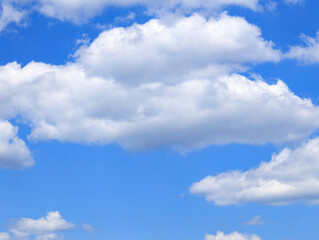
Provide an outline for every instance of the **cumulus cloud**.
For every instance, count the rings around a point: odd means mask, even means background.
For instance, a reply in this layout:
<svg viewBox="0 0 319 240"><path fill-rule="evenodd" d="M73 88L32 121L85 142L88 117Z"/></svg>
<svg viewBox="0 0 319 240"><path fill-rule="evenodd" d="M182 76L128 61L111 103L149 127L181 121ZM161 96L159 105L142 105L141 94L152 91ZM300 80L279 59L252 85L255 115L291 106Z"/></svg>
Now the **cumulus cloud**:
<svg viewBox="0 0 319 240"><path fill-rule="evenodd" d="M0 68L0 88L6 89L7 95L3 95L1 102L6 103L1 112L3 116L17 113L31 124L32 131L29 138L36 140L54 140L87 143L106 144L116 142L128 149L139 150L161 147L172 147L184 150L190 150L204 147L211 144L243 143L264 144L270 142L279 143L299 140L305 138L319 127L319 108L313 105L310 100L300 98L293 94L283 82L279 81L275 84L271 85L259 80L254 81L239 75L227 75L209 79L194 79L172 85L154 83L134 86L124 86L114 81L99 77L88 77L84 71L76 65L60 66L54 66L38 63L31 63L23 68L14 62Z"/></svg>
<svg viewBox="0 0 319 240"><path fill-rule="evenodd" d="M288 58L296 59L304 63L309 64L318 64L319 62L319 33L318 31L315 38L308 37L310 36L302 35L301 37L304 42L304 45L296 46L291 47L290 50L284 55Z"/></svg>
<svg viewBox="0 0 319 240"><path fill-rule="evenodd" d="M75 224L65 221L57 210L56 212L48 212L46 217L38 218L40 219L23 218L19 219L15 222L14 222L9 226L9 230L17 237L33 237L37 240L62 239L62 235L57 232L65 231L73 228Z"/></svg>
<svg viewBox="0 0 319 240"><path fill-rule="evenodd" d="M171 147L184 151L201 148L211 144L244 143L260 144L298 141L305 138L319 127L319 108L313 105L310 100L300 98L293 94L283 82L279 81L275 84L268 84L261 80L251 80L243 76L233 73L233 66L244 68L247 62L279 61L281 53L273 48L271 43L264 40L258 28L248 23L243 18L224 15L216 19L206 19L197 15L175 19L172 23L161 20L152 20L147 23L126 28L116 28L104 32L89 46L81 48L76 54L77 59L62 66L32 62L22 68L18 63L10 63L0 67L0 88L4 92L0 97L0 119L10 119L18 116L32 128L29 139L36 140L55 140L82 143L108 144L115 142L130 150L141 150L162 147Z"/></svg>
<svg viewBox="0 0 319 240"><path fill-rule="evenodd" d="M0 121L0 166L5 168L20 169L32 166L34 162L30 152L28 148L23 140L17 137L18 128L13 126L12 124L7 121Z"/></svg>
<svg viewBox="0 0 319 240"><path fill-rule="evenodd" d="M304 201L308 204L317 204L319 200L319 138L315 138L303 144L299 147L295 149L286 148L277 155L273 156L270 162L263 162L259 167L251 169L245 172L237 171L232 171L219 174L216 176L209 176L198 182L193 184L190 191L194 194L204 195L208 201L212 201L219 205L227 205L242 204L251 202L255 202L276 205L288 204L300 201Z"/></svg>
<svg viewBox="0 0 319 240"><path fill-rule="evenodd" d="M5 0L0 3L0 33L10 24L14 23L18 25L20 25L23 21L27 15L27 12L25 11L14 7L14 5L9 2L11 1L5 1Z"/></svg>
<svg viewBox="0 0 319 240"><path fill-rule="evenodd" d="M13 13L10 15L6 14L6 16L14 22L19 23L24 16L31 12L36 11L48 17L55 18L64 21L70 21L79 24L86 22L90 19L102 13L105 8L112 7L130 7L139 5L144 7L147 9L147 13L152 16L159 16L177 12L179 14L189 14L194 11L209 12L207 13L219 12L228 6L237 6L247 8L256 11L262 11L264 8L269 9L269 2L258 0L215 0L211 1L205 0L164 0L160 1L154 0L85 0L2 0L6 3L5 7L9 7L7 12ZM303 0L283 0L284 2L296 4ZM12 8L12 4L16 5L20 8ZM4 18L5 25L7 25L7 18ZM21 7L28 11L20 11Z"/></svg>
<svg viewBox="0 0 319 240"><path fill-rule="evenodd" d="M218 231L216 235L206 235L204 239L205 240L261 240L261 238L259 236L255 235L242 234L237 232L229 233L231 234L226 234L222 232Z"/></svg>
<svg viewBox="0 0 319 240"><path fill-rule="evenodd" d="M210 77L237 70L245 70L245 63L257 63L270 61L277 62L281 59L281 52L273 48L275 44L262 38L260 29L240 17L231 17L224 13L220 17L207 19L197 14L187 17L178 18L171 21L154 19L144 24L136 24L127 28L115 28L103 32L91 45L83 47L76 52L77 61L88 73L109 78L113 78L122 83L133 84L147 82L158 82L174 83L200 77Z"/></svg>

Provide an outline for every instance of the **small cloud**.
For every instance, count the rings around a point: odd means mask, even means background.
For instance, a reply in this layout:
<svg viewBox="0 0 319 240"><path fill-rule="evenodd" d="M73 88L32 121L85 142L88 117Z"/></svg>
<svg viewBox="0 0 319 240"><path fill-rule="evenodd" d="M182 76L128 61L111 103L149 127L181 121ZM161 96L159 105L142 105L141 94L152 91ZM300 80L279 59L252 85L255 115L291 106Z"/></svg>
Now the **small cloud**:
<svg viewBox="0 0 319 240"><path fill-rule="evenodd" d="M24 141L18 137L18 127L13 126L10 122L6 121L0 121L0 167L12 169L24 169L33 165L34 165L34 161L31 153L29 149Z"/></svg>
<svg viewBox="0 0 319 240"><path fill-rule="evenodd" d="M304 0L285 0L286 3L291 4L295 4L300 3Z"/></svg>
<svg viewBox="0 0 319 240"><path fill-rule="evenodd" d="M82 34L82 38L76 40L75 45L78 49L79 47L83 46L88 46L90 42L90 38L89 38L88 34Z"/></svg>
<svg viewBox="0 0 319 240"><path fill-rule="evenodd" d="M262 225L264 224L264 220L260 217L262 216L256 216L254 217L245 223L247 225Z"/></svg>
<svg viewBox="0 0 319 240"><path fill-rule="evenodd" d="M96 229L92 226L88 224L83 224L82 226L83 230L85 230L87 232L94 232L95 230Z"/></svg>
<svg viewBox="0 0 319 240"><path fill-rule="evenodd" d="M275 11L277 8L277 2L273 1L268 1L265 6L266 10L270 11L271 12Z"/></svg>
<svg viewBox="0 0 319 240"><path fill-rule="evenodd" d="M228 234L226 234L222 232L218 231L216 235L209 235L207 234L204 239L205 240L260 240L262 239L258 236L254 234L255 235L243 234L236 231L232 233Z"/></svg>
<svg viewBox="0 0 319 240"><path fill-rule="evenodd" d="M17 238L24 237L26 238L31 237L35 237L36 240L61 239L64 236L57 233L68 230L74 228L74 224L71 223L62 218L62 217L58 211L55 212L48 212L46 217L42 217L38 219L26 218L22 218L12 223L9 229Z"/></svg>

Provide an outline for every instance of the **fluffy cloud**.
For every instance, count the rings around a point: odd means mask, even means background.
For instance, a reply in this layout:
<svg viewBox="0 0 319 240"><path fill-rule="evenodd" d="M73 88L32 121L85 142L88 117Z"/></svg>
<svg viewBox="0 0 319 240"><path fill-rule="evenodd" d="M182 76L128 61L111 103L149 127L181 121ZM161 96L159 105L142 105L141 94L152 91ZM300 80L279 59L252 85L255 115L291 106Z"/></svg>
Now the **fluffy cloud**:
<svg viewBox="0 0 319 240"><path fill-rule="evenodd" d="M272 85L260 80L254 80L232 73L234 66L243 68L247 62L279 61L281 53L272 48L272 43L264 40L261 36L260 30L239 17L231 17L223 14L218 19L206 19L197 15L175 19L171 21L153 20L147 23L126 28L116 28L103 32L92 44L77 51L75 62L60 66L32 62L23 68L15 62L0 67L0 87L3 91L0 97L0 119L9 119L17 116L30 125L32 131L28 139L37 140L55 140L82 143L107 144L117 142L127 149L140 150L161 147L172 147L185 151L204 147L211 144L244 143L260 144L289 142L305 138L319 127L319 108L313 105L310 100L296 97L281 80Z"/></svg>
<svg viewBox="0 0 319 240"><path fill-rule="evenodd" d="M236 5L249 8L255 10L259 8L258 0L221 0L207 1L195 0L191 1L185 0L165 0L161 1L153 0L93 0L89 1L85 0L33 0L37 5L38 10L46 16L57 18L63 21L67 20L79 23L84 21L100 13L105 8L111 6L127 7L139 4L146 7L150 12L167 11L177 8L179 11L188 12L194 9L202 8L209 9L218 9L223 6L232 5Z"/></svg>
<svg viewBox="0 0 319 240"><path fill-rule="evenodd" d="M218 205L244 204L250 202L256 202L277 205L287 204L299 201L304 201L310 204L317 204L319 200L319 138L315 138L305 143L301 146L293 150L286 148L277 155L273 156L270 162L264 162L258 167L245 172L237 171L222 173L216 176L209 176L191 186L191 193L204 195L208 201L213 201Z"/></svg>
<svg viewBox="0 0 319 240"><path fill-rule="evenodd" d="M111 80L98 77L88 77L83 70L75 65L61 66L54 66L38 63L31 63L23 68L15 63L0 67L0 88L6 89L7 94L2 96L4 105L0 106L2 117L18 114L31 124L32 131L29 137L35 140L55 140L83 143L92 143L105 144L116 142L128 149L147 149L168 146L186 150L204 147L211 144L243 143L264 144L269 142L278 143L303 139L319 127L319 108L313 105L310 100L300 98L291 93L285 84L279 80L276 84L270 85L260 80L253 81L239 75L227 75L212 79L191 80L173 85L167 85L159 83L146 84L134 87L121 85Z"/></svg>
<svg viewBox="0 0 319 240"><path fill-rule="evenodd" d="M7 233L0 233L0 240L9 240L10 239L10 235Z"/></svg>
<svg viewBox="0 0 319 240"><path fill-rule="evenodd" d="M319 62L319 31L314 39L308 36L302 34L302 38L304 42L304 46L295 46L291 47L289 51L284 55L288 58L296 59L304 63L309 64L318 64Z"/></svg>
<svg viewBox="0 0 319 240"><path fill-rule="evenodd" d="M20 219L10 225L9 229L15 236L20 237L35 237L36 240L60 239L62 237L57 232L68 230L73 228L75 226L71 223L70 223L63 219L59 212L48 212L46 217L38 218L40 219L22 218Z"/></svg>
<svg viewBox="0 0 319 240"><path fill-rule="evenodd" d="M226 234L222 232L217 232L217 234L215 235L206 235L204 240L261 240L261 238L256 235L240 234L242 233L235 232L228 234Z"/></svg>
<svg viewBox="0 0 319 240"><path fill-rule="evenodd" d="M102 13L105 8L112 7L130 7L138 5L146 8L149 15L156 15L158 16L173 12L191 14L194 10L211 13L213 11L219 12L224 8L231 5L248 8L255 11L259 11L264 8L269 9L269 1L253 0L212 0L214 1L202 0L163 0L161 1L153 0L84 0L3 0L2 2L6 3L5 7L9 10L5 12L12 14L6 14L3 22L5 27L10 22L14 22L19 23L24 18L26 14L35 11L39 12L45 16L58 19L62 21L70 21L78 24L83 23L96 16ZM301 0L284 0L284 2L293 4L303 1ZM28 11L21 11L22 8ZM275 6L275 1L271 5ZM0 30L1 28L1 20L0 22Z"/></svg>
<svg viewBox="0 0 319 240"><path fill-rule="evenodd" d="M11 1L7 1L3 0L5 1L1 1L0 6L0 34L9 24L13 23L18 24L18 25L22 23L27 14L27 12L23 10L20 10L14 7L10 2Z"/></svg>
<svg viewBox="0 0 319 240"><path fill-rule="evenodd" d="M207 19L196 14L189 17L178 18L170 21L154 19L144 24L136 24L127 28L116 28L103 32L90 46L82 48L76 52L77 61L88 73L114 79L119 82L127 84L133 84L147 82L163 82L174 83L200 77L210 77L240 69L244 69L246 63L257 63L270 61L277 62L281 57L281 52L273 48L273 43L262 39L260 28L248 23L245 19L238 17L232 17L222 13L220 17Z"/></svg>
<svg viewBox="0 0 319 240"><path fill-rule="evenodd" d="M24 141L18 138L17 133L18 129L11 124L7 121L0 121L0 166L5 168L20 169L32 166L34 163L31 154Z"/></svg>

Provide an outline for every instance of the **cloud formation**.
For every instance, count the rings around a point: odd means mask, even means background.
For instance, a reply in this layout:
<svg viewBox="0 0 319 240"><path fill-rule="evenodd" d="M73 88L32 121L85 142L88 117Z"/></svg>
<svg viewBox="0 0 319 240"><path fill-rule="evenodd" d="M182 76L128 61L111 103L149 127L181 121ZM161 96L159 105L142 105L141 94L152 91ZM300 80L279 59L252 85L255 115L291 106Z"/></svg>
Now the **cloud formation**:
<svg viewBox="0 0 319 240"><path fill-rule="evenodd" d="M302 63L309 64L318 64L319 62L319 33L318 31L315 38L308 37L310 36L302 35L301 37L304 43L304 45L296 46L291 47L290 50L284 55L288 58L295 59L301 61Z"/></svg>
<svg viewBox="0 0 319 240"><path fill-rule="evenodd" d="M95 231L95 228L92 226L88 224L82 224L82 226L83 230L90 233Z"/></svg>
<svg viewBox="0 0 319 240"><path fill-rule="evenodd" d="M196 15L176 19L169 23L164 20L152 20L147 23L126 28L116 28L104 32L89 46L82 48L76 53L77 59L62 66L33 62L23 67L16 63L10 63L0 67L0 87L3 93L0 97L0 119L10 119L18 117L32 128L29 139L38 141L45 140L55 140L79 143L100 144L118 143L127 149L136 150L152 149L160 147L170 147L184 151L205 147L212 144L245 143L255 144L278 143L303 140L319 127L319 108L313 105L309 99L302 99L292 93L281 80L272 85L260 80L255 80L233 73L233 65L245 68L245 63L271 61L279 61L281 52L272 48L272 43L263 40L259 28L248 23L244 19L223 14L220 18L208 19Z"/></svg>
<svg viewBox="0 0 319 240"><path fill-rule="evenodd" d="M1 1L0 6L0 33L4 30L5 30L7 26L13 23L20 25L23 21L27 15L27 12L24 10L19 9L13 6L10 2L11 1L7 1L3 0L5 1Z"/></svg>
<svg viewBox="0 0 319 240"><path fill-rule="evenodd" d="M261 216L256 216L254 217L245 223L247 225L260 225L264 224L264 221Z"/></svg>
<svg viewBox="0 0 319 240"><path fill-rule="evenodd" d="M189 17L178 17L173 19L153 19L144 24L138 24L125 28L115 28L102 32L98 38L93 41L91 45L80 48L75 54L78 64L90 74L114 79L118 82L131 85L135 84L155 82L168 83L174 83L196 78L212 77L218 75L245 69L247 63L278 62L281 58L281 51L274 49L273 43L262 38L261 30L256 26L249 23L242 17L232 17L224 13L216 18L206 18L196 14Z"/></svg>
<svg viewBox="0 0 319 240"><path fill-rule="evenodd" d="M261 238L259 236L255 235L242 234L237 232L229 233L231 234L226 234L222 232L218 231L216 235L206 235L204 239L205 240L261 240Z"/></svg>
<svg viewBox="0 0 319 240"><path fill-rule="evenodd" d="M26 168L32 166L34 162L30 152L28 148L23 140L17 137L18 128L13 126L12 124L7 121L0 121L0 166L6 168L17 169L21 169Z"/></svg>
<svg viewBox="0 0 319 240"><path fill-rule="evenodd" d="M208 10L217 10L224 6L233 5L249 8L256 11L259 7L259 0L224 0L204 1L196 0L192 1L182 0L165 0L161 1L151 0L93 0L89 1L83 0L33 0L37 10L46 16L56 18L63 21L71 21L77 23L81 23L101 13L106 8L111 6L122 7L129 7L139 5L146 7L150 13L171 11L171 10L183 12L190 12L194 9L198 9L202 8Z"/></svg>
<svg viewBox="0 0 319 240"><path fill-rule="evenodd" d="M54 212L48 212L46 217L38 218L40 219L23 218L19 219L11 224L9 227L10 232L14 234L14 236L19 237L27 237L25 238L33 237L38 240L61 239L61 234L59 232L68 230L73 228L75 225L65 220L64 220L58 211Z"/></svg>
<svg viewBox="0 0 319 240"><path fill-rule="evenodd" d="M232 171L219 174L216 176L209 176L198 182L193 184L190 190L193 194L204 195L207 201L213 201L215 204L223 206L228 205L242 204L254 202L275 205L283 205L303 201L309 204L319 204L319 138L315 138L303 144L299 147L295 149L284 148L278 155L273 155L270 162L261 163L259 167L251 169L245 172L237 171Z"/></svg>
<svg viewBox="0 0 319 240"><path fill-rule="evenodd" d="M285 84L281 81L271 85L259 80L254 81L239 75L226 75L210 79L194 79L173 85L167 85L159 83L139 85L135 87L121 85L111 80L98 77L88 77L83 70L74 65L62 66L53 66L40 63L31 63L23 68L14 62L0 68L0 87L6 90L7 95L2 96L5 106L1 110L3 117L17 114L27 122L29 122L32 129L29 139L38 140L55 140L82 143L88 143L107 144L117 142L127 149L136 150L150 149L161 147L171 147L183 150L190 150L204 147L211 144L243 143L264 144L269 142L278 143L300 140L305 138L319 127L319 108L313 105L310 100L300 98L291 93Z"/></svg>

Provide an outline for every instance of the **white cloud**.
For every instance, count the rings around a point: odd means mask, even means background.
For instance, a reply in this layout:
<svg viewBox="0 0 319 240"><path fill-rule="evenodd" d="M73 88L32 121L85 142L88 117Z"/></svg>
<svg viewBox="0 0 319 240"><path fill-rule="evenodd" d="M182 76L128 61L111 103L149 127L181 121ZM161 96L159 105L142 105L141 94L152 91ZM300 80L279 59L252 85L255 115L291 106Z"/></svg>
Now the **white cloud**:
<svg viewBox="0 0 319 240"><path fill-rule="evenodd" d="M59 212L48 212L46 217L38 218L40 219L23 218L19 219L15 222L10 225L9 229L15 236L20 237L34 237L38 240L60 239L63 236L58 234L58 232L68 230L73 228L74 224L70 223L63 219Z"/></svg>
<svg viewBox="0 0 319 240"><path fill-rule="evenodd" d="M94 232L95 230L96 229L92 226L88 224L83 224L82 227L86 232Z"/></svg>
<svg viewBox="0 0 319 240"><path fill-rule="evenodd" d="M32 62L23 68L15 62L0 67L0 119L10 119L18 117L32 128L29 138L33 140L55 140L79 143L100 144L118 143L128 150L139 150L166 147L170 147L185 151L204 147L212 144L245 143L255 144L280 143L303 140L319 127L319 108L313 105L310 100L300 98L293 94L281 80L272 85L260 80L252 80L234 73L234 66L243 69L248 62L279 61L281 53L272 48L272 44L262 38L259 28L248 23L244 19L223 14L219 19L206 19L197 15L186 18L179 18L172 21L153 20L143 25L136 25L126 28L116 28L102 33L92 44L77 51L77 61L61 66Z"/></svg>
<svg viewBox="0 0 319 240"><path fill-rule="evenodd" d="M254 217L245 223L247 225L260 225L264 224L264 222L262 218L260 217L262 216L256 216Z"/></svg>
<svg viewBox="0 0 319 240"><path fill-rule="evenodd" d="M138 5L143 6L146 8L149 15L158 16L169 14L173 12L179 14L188 14L194 11L208 12L210 16L212 12L219 12L228 6L237 6L247 8L256 11L261 11L264 7L269 10L269 2L264 2L260 0L215 0L211 1L205 0L164 0L160 1L154 0L89 0L91 1L83 0L2 0L10 7L12 15L6 15L16 23L20 23L21 19L27 14L34 11L38 11L45 16L58 19L62 21L70 21L79 24L86 22L90 19L102 13L105 8L112 7L130 7ZM302 0L282 0L285 2L291 4L302 2ZM20 8L12 8L13 4L12 3ZM28 11L20 11L21 7ZM274 1L271 1L274 8Z"/></svg>
<svg viewBox="0 0 319 240"><path fill-rule="evenodd" d="M289 204L300 201L304 201L308 204L317 204L319 200L319 137L307 142L294 150L286 148L277 155L273 156L270 162L263 162L259 167L251 169L245 172L237 171L232 171L219 174L216 176L209 176L191 186L191 193L204 195L208 201L213 201L218 205L223 205L242 204L252 202L256 202L275 205Z"/></svg>
<svg viewBox="0 0 319 240"><path fill-rule="evenodd" d="M57 18L63 21L71 21L80 23L102 12L104 8L112 6L127 7L139 4L146 7L150 12L169 11L176 8L180 11L185 12L189 12L193 9L203 8L207 9L218 9L223 6L232 5L236 5L256 10L260 7L257 0L221 0L207 1L195 0L191 1L185 0L165 0L161 1L153 0L93 0L89 1L85 0L34 0L37 5L39 11L45 15L50 17Z"/></svg>
<svg viewBox="0 0 319 240"><path fill-rule="evenodd" d="M261 238L259 236L255 235L242 234L237 232L229 233L231 234L226 234L222 232L218 231L216 235L206 235L204 240L261 240Z"/></svg>
<svg viewBox="0 0 319 240"><path fill-rule="evenodd" d="M10 24L14 23L20 25L23 21L25 18L27 14L27 12L14 7L9 1L2 1L0 4L0 33Z"/></svg>
<svg viewBox="0 0 319 240"><path fill-rule="evenodd" d="M0 240L10 240L10 235L9 234L4 232L5 233L0 233Z"/></svg>
<svg viewBox="0 0 319 240"><path fill-rule="evenodd" d="M77 61L89 74L113 78L118 82L129 84L148 82L165 82L174 83L200 77L210 77L240 69L244 69L246 63L257 63L271 61L276 62L281 59L281 51L273 49L273 43L262 39L260 28L248 23L245 19L238 17L231 17L224 13L220 17L207 19L196 14L189 17L177 18L171 21L154 19L144 24L136 24L127 28L115 28L105 31L89 46L85 46L76 52Z"/></svg>
<svg viewBox="0 0 319 240"><path fill-rule="evenodd" d="M53 240L51 239L56 240L63 240L64 238L64 236L63 235L59 235L54 233L49 233L51 234L40 235L36 236L35 240Z"/></svg>
<svg viewBox="0 0 319 240"><path fill-rule="evenodd" d="M288 58L291 58L296 59L304 63L309 64L319 63L319 31L314 39L308 36L302 34L302 38L304 42L304 46L295 46L291 47L289 51L284 55Z"/></svg>
<svg viewBox="0 0 319 240"><path fill-rule="evenodd" d="M7 104L0 106L2 116L13 115L15 111L29 123L32 128L30 138L37 140L49 140L54 139L63 141L105 144L116 142L128 149L147 149L167 146L187 150L204 147L211 144L243 143L264 144L269 142L278 143L300 140L305 138L319 127L319 108L314 106L310 100L300 98L291 93L285 84L279 80L274 86L261 81L253 81L239 75L226 75L210 79L191 80L173 85L168 85L156 83L133 87L121 85L111 80L97 77L88 77L83 70L74 65L62 66L54 66L38 63L32 63L22 68L14 62L0 68L0 88L6 89L7 95L2 96L2 102Z"/></svg>
<svg viewBox="0 0 319 240"><path fill-rule="evenodd" d="M298 141L307 137L319 127L319 108L313 105L310 100L300 98L294 95L281 80L271 86L261 80L254 81L240 75L232 74L233 66L244 68L245 64L250 62L279 61L281 52L274 50L271 43L262 39L259 28L248 23L244 19L223 14L219 19L206 19L197 15L175 19L169 23L163 20L153 20L143 25L136 25L126 28L116 28L102 33L92 44L77 51L77 61L63 66L58 66L33 62L22 68L15 62L0 67L0 89L4 90L0 98L0 119L9 119L18 116L33 128L29 138L35 140L55 140L82 143L108 144L116 142L128 149L138 150L162 147L172 147L185 151L204 147L211 144L244 143L260 144Z"/></svg>
<svg viewBox="0 0 319 240"><path fill-rule="evenodd" d="M18 128L13 126L7 121L0 121L0 166L5 168L20 169L32 166L34 163L31 154L24 141L18 138L17 135Z"/></svg>

